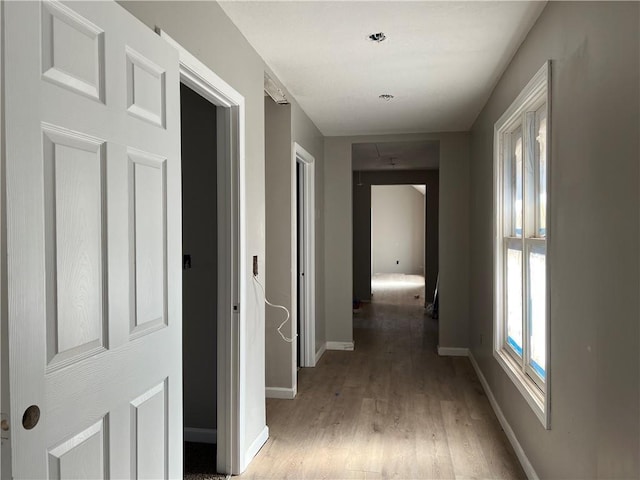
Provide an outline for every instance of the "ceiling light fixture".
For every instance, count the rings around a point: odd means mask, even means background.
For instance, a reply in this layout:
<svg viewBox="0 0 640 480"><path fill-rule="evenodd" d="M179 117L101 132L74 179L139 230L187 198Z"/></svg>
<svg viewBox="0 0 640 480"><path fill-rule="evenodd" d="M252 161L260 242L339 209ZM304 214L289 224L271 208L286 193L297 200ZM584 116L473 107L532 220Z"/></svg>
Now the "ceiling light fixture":
<svg viewBox="0 0 640 480"><path fill-rule="evenodd" d="M386 35L382 32L376 32L378 33L373 33L368 36L369 39L374 42L379 43L380 43L386 40Z"/></svg>
<svg viewBox="0 0 640 480"><path fill-rule="evenodd" d="M381 100L388 101L392 100L394 97L394 95L388 94L382 94L378 96Z"/></svg>

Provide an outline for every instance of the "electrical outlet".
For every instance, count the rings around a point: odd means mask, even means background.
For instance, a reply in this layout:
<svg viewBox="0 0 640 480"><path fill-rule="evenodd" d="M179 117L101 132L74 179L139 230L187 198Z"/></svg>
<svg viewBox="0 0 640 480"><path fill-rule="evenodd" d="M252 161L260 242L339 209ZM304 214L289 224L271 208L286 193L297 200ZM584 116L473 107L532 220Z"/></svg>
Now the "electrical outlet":
<svg viewBox="0 0 640 480"><path fill-rule="evenodd" d="M259 256L255 255L253 257L253 274L254 276L258 276L258 257Z"/></svg>

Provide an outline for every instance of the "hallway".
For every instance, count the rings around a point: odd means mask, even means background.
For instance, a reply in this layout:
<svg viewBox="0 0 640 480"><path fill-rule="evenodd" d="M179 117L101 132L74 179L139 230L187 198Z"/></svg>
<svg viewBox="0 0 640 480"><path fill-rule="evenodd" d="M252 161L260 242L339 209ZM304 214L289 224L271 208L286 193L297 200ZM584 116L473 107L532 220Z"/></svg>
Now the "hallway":
<svg viewBox="0 0 640 480"><path fill-rule="evenodd" d="M437 322L424 315L423 285L414 281L422 277L395 275L374 278L374 300L354 316L355 352L327 351L314 369L303 369L299 372L298 395L295 400L268 399L267 404L267 420L270 430L270 439L241 478L375 479L380 478L416 479L435 478L526 478L492 410L467 358L439 357L436 352L437 338ZM403 280L401 285L388 280Z"/></svg>

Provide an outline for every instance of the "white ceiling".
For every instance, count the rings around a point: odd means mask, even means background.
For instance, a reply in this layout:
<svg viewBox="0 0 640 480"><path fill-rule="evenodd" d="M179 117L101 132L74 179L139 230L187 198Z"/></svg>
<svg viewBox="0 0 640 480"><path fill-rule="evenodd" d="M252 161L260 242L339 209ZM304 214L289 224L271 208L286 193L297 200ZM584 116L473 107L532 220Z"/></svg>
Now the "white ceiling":
<svg viewBox="0 0 640 480"><path fill-rule="evenodd" d="M221 6L325 136L344 135L459 131L469 129L505 67L545 5L543 1L472 1L468 2L422 1L403 2L397 1L220 1ZM370 42L367 35L381 31L386 34L387 40L381 43ZM378 99L379 94L392 94L396 97L388 102Z"/></svg>
<svg viewBox="0 0 640 480"><path fill-rule="evenodd" d="M439 168L439 141L421 141L419 142L394 142L360 143L352 144L352 169L366 171L393 170L423 170Z"/></svg>

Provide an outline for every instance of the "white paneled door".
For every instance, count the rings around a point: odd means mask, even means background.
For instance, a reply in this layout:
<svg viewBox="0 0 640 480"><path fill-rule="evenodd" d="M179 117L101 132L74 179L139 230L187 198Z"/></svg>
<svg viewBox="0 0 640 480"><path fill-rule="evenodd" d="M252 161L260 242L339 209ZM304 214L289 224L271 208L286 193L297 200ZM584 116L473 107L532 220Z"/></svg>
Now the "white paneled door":
<svg viewBox="0 0 640 480"><path fill-rule="evenodd" d="M4 2L7 231L12 453L15 479L178 478L182 476L180 152L178 59L176 51L114 2Z"/></svg>

